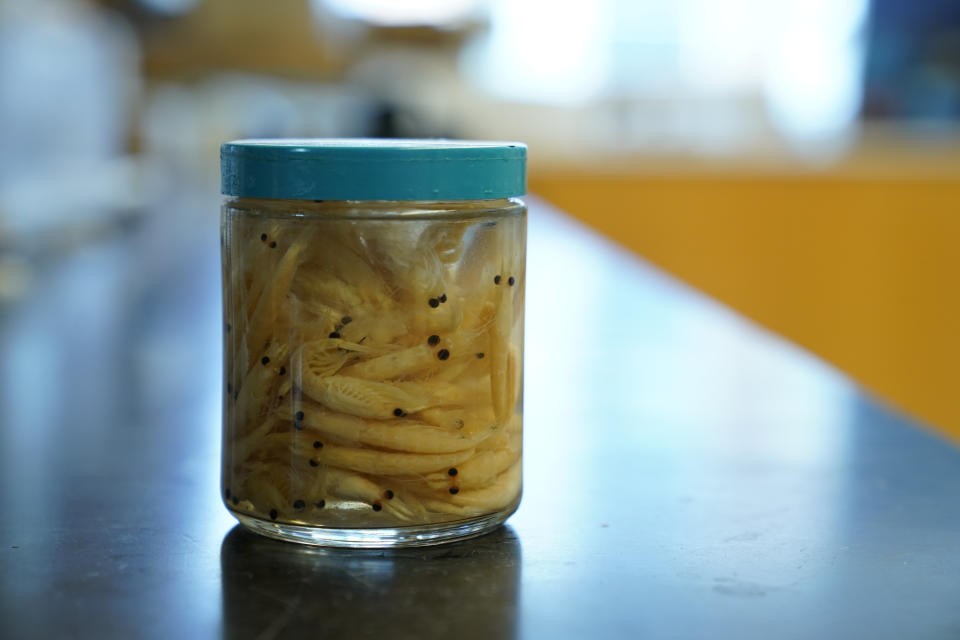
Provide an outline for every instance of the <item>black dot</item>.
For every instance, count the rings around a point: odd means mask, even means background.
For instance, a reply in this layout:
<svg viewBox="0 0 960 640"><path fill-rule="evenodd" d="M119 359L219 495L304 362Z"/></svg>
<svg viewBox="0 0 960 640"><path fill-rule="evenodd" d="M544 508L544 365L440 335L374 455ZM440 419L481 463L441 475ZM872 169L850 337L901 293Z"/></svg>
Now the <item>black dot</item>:
<svg viewBox="0 0 960 640"><path fill-rule="evenodd" d="M452 487L448 490L451 495L455 495L459 493L459 489L456 487Z"/></svg>
<svg viewBox="0 0 960 640"><path fill-rule="evenodd" d="M233 388L231 383L227 383L227 390L228 394L233 392Z"/></svg>
<svg viewBox="0 0 960 640"><path fill-rule="evenodd" d="M432 346L438 344L440 340L439 336L434 334L434 335L429 336L428 340L428 344Z"/></svg>
<svg viewBox="0 0 960 640"><path fill-rule="evenodd" d="M437 352L437 355L438 359L442 360L446 360L450 357L450 352L446 349L442 349Z"/></svg>
<svg viewBox="0 0 960 640"><path fill-rule="evenodd" d="M305 508L305 503L303 500L299 499L293 502L293 508L297 510L301 510Z"/></svg>
<svg viewBox="0 0 960 640"><path fill-rule="evenodd" d="M501 281L502 278L501 275L496 275L494 278L494 283L497 285L499 285Z"/></svg>
<svg viewBox="0 0 960 640"><path fill-rule="evenodd" d="M276 520L278 516L278 513L276 509L271 509L269 513L271 520Z"/></svg>
<svg viewBox="0 0 960 640"><path fill-rule="evenodd" d="M428 301L429 306L433 308L437 308L438 307L440 303L438 299L436 298L430 298Z"/></svg>
<svg viewBox="0 0 960 640"><path fill-rule="evenodd" d="M344 316L341 320L342 325L346 325L352 322L352 318L349 316Z"/></svg>
<svg viewBox="0 0 960 640"><path fill-rule="evenodd" d="M270 360L270 358L266 356L265 356L261 359L261 363L264 365L265 365L269 364Z"/></svg>
<svg viewBox="0 0 960 640"><path fill-rule="evenodd" d="M314 507L321 509L325 507L325 500L322 499L314 503Z"/></svg>
<svg viewBox="0 0 960 640"><path fill-rule="evenodd" d="M395 408L393 412L393 415L397 417L402 417L406 415L406 414L402 408Z"/></svg>
<svg viewBox="0 0 960 640"><path fill-rule="evenodd" d="M269 247L272 248L276 248L277 244L276 241L272 241L269 243Z"/></svg>
<svg viewBox="0 0 960 640"><path fill-rule="evenodd" d="M382 506L379 502L375 502L372 506L373 510L378 512L382 510Z"/></svg>
<svg viewBox="0 0 960 640"><path fill-rule="evenodd" d="M320 464L315 460L311 459L310 458L309 463L311 467L316 467Z"/></svg>
<svg viewBox="0 0 960 640"><path fill-rule="evenodd" d="M228 488L226 488L224 493L226 501L227 499L228 501L231 497L231 490Z"/></svg>
<svg viewBox="0 0 960 640"><path fill-rule="evenodd" d="M329 338L334 339L339 339L341 336L339 332L335 331L334 331L329 334Z"/></svg>
<svg viewBox="0 0 960 640"><path fill-rule="evenodd" d="M512 277L512 276L508 278L508 284L509 286L513 286L514 285L516 281L514 277Z"/></svg>
<svg viewBox="0 0 960 640"><path fill-rule="evenodd" d="M232 329L232 325L229 323L228 322L225 326L225 328L226 332L230 332Z"/></svg>
<svg viewBox="0 0 960 640"><path fill-rule="evenodd" d="M285 366L281 366L278 373L281 376L285 375L286 371L286 370Z"/></svg>
<svg viewBox="0 0 960 640"><path fill-rule="evenodd" d="M299 421L302 421L305 417L305 415L303 411L297 411L295 414L295 419Z"/></svg>
<svg viewBox="0 0 960 640"><path fill-rule="evenodd" d="M478 352L476 355L477 358L480 359L484 358L484 355L486 355L482 352Z"/></svg>
<svg viewBox="0 0 960 640"><path fill-rule="evenodd" d="M458 474L458 470L455 468L450 468L448 471L448 475L451 476L455 476Z"/></svg>
<svg viewBox="0 0 960 640"><path fill-rule="evenodd" d="M313 446L315 449L319 449L323 447L323 443L319 441L315 441L313 442Z"/></svg>
<svg viewBox="0 0 960 640"><path fill-rule="evenodd" d="M294 422L293 425L296 431L302 431L303 427L302 423L298 422Z"/></svg>
<svg viewBox="0 0 960 640"><path fill-rule="evenodd" d="M447 301L447 297L445 293L443 293L439 298L439 302L441 303L445 303Z"/></svg>
<svg viewBox="0 0 960 640"><path fill-rule="evenodd" d="M233 505L238 505L239 501L239 499L237 496L233 496L232 501Z"/></svg>
<svg viewBox="0 0 960 640"><path fill-rule="evenodd" d="M266 233L262 233L260 237L261 241L266 241L268 237Z"/></svg>
<svg viewBox="0 0 960 640"><path fill-rule="evenodd" d="M395 493L391 490L386 490L384 494L385 498L389 500L393 499Z"/></svg>

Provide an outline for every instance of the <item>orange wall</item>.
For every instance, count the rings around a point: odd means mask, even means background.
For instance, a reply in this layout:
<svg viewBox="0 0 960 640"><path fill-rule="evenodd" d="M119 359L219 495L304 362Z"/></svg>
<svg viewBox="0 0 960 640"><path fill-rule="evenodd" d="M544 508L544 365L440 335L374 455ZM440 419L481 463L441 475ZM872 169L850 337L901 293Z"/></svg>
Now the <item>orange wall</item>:
<svg viewBox="0 0 960 640"><path fill-rule="evenodd" d="M698 288L827 359L894 404L960 439L960 194L960 174L885 178L848 175L637 175L550 171L531 175L531 190Z"/></svg>

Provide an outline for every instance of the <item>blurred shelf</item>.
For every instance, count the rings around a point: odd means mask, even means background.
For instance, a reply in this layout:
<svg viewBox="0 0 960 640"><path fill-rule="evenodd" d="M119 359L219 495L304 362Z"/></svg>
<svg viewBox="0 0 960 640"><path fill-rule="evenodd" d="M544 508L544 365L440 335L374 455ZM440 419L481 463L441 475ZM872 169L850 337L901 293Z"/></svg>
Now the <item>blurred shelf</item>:
<svg viewBox="0 0 960 640"><path fill-rule="evenodd" d="M532 141L530 170L532 177L562 175L570 178L600 176L772 176L801 176L881 179L900 178L960 179L960 126L942 123L908 125L892 122L866 122L848 141L833 148L812 148L804 150L789 147L784 141L771 138L746 148L731 146L728 150L709 153L681 152L654 144L638 147L624 140L606 149L585 145L572 150L546 143L539 145Z"/></svg>

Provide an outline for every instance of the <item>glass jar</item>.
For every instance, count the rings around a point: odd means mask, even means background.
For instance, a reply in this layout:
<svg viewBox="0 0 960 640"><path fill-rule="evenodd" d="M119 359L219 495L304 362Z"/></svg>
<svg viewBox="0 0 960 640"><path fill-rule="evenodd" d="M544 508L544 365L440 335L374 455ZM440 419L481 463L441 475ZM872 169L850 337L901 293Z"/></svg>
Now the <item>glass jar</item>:
<svg viewBox="0 0 960 640"><path fill-rule="evenodd" d="M224 314L224 382L222 490L227 509L246 527L271 537L317 545L368 547L427 545L475 536L497 527L516 510L521 496L522 369L526 207L517 197L525 192L525 145L514 143L396 140L247 140L221 146L223 207L221 216Z"/></svg>

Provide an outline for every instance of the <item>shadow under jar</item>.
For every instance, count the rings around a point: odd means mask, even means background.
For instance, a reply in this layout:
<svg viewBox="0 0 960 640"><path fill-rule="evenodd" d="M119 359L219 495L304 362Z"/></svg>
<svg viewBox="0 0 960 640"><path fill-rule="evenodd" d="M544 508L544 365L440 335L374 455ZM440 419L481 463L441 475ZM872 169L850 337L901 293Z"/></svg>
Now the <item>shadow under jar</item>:
<svg viewBox="0 0 960 640"><path fill-rule="evenodd" d="M310 544L359 547L415 546L468 538L494 529L516 510L521 494L523 314L527 209L516 197L525 193L525 146L515 143L395 140L252 140L227 143L221 147L223 193L227 196L221 219L225 324L222 489L226 507L249 529L273 537Z"/></svg>

